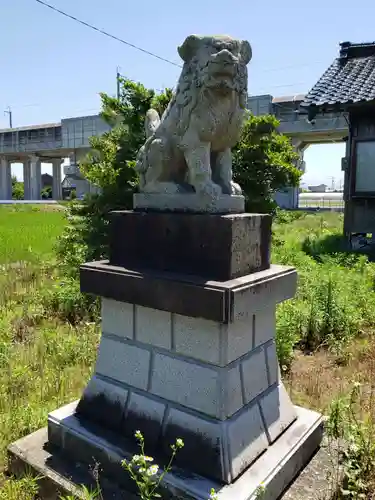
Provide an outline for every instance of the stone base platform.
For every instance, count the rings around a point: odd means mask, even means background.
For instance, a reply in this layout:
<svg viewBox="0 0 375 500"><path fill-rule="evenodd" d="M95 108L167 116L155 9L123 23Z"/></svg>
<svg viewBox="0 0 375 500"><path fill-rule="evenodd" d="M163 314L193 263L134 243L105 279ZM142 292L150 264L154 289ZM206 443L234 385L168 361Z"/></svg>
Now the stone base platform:
<svg viewBox="0 0 375 500"><path fill-rule="evenodd" d="M234 213L238 214L244 212L245 208L245 198L241 195L222 195L215 199L209 196L204 196L193 193L189 194L185 193L181 194L139 193L133 194L133 204L134 210L157 211L187 212L192 213L219 213L223 214Z"/></svg>
<svg viewBox="0 0 375 500"><path fill-rule="evenodd" d="M77 493L73 490L77 484L95 484L88 470L88 462L94 466L97 462L107 475L100 478L105 500L125 498L133 500L134 486L129 480L127 473L122 469L120 463L125 458L129 459L137 450L132 442L127 449L108 433L90 425L85 425L75 417L76 402L52 412L56 427L60 426L61 435L65 436L60 450L48 444L46 430L40 430L12 444L8 449L10 473L21 475L27 467L32 469L35 474L41 474L45 477L44 482L49 483L48 494L42 494L42 498L59 498L58 494L52 496L53 484L60 493ZM256 500L258 487L261 483L265 486L264 500L276 500L309 461L321 443L323 429L322 416L309 410L295 407L298 417L297 421L284 432L277 441L246 470L239 478L229 485L219 483L176 467L164 478L162 492L163 498L207 500L212 487L218 492L220 500ZM292 499L297 497L290 496L290 491L287 498ZM301 484L296 491L301 491ZM74 450L70 447L74 442Z"/></svg>

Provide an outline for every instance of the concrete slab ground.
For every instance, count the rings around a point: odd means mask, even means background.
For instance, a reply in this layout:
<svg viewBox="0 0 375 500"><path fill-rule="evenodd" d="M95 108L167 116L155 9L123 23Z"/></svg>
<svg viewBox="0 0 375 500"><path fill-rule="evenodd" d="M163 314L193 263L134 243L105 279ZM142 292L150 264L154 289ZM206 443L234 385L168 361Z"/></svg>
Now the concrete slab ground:
<svg viewBox="0 0 375 500"><path fill-rule="evenodd" d="M299 420L304 422L304 426L297 428L292 425L277 441L277 450L272 447L261 456L240 478L230 485L218 488L220 500L252 500L256 498L255 488L262 482L265 486L264 500L275 500L279 498L285 500L329 500L337 489L340 479L337 456L332 456L332 448L322 445L311 459L311 453L321 439L322 423L320 416L308 410L296 408L299 414ZM18 477L28 471L37 476L41 477L41 498L48 500L60 499L61 495L74 494L79 498L78 485L84 484L95 488L95 474L84 465L70 460L48 446L47 428L44 428L12 444L8 449L9 463L9 472ZM207 489L212 482L199 477L191 478L176 471L166 477L167 489L174 494L168 498L207 500ZM124 491L100 475L100 480L104 499L119 499L136 500L136 496ZM297 472L307 463L302 473L292 482ZM289 451L283 456L282 449Z"/></svg>

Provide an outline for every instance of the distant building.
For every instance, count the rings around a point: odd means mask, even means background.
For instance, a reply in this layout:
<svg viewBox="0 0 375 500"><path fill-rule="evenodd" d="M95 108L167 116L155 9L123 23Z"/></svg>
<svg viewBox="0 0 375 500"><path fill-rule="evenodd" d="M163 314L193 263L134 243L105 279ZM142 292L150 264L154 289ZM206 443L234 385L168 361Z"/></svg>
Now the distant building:
<svg viewBox="0 0 375 500"><path fill-rule="evenodd" d="M365 246L367 241L372 243L375 232L375 94L375 42L353 43L346 41L341 43L338 56L324 72L318 81L305 97L300 106L305 112L310 123L317 115L334 113L344 115L348 125L348 134L344 140L346 144L345 155L341 163L341 169L344 174L344 189L345 209L343 225L344 233L350 244Z"/></svg>
<svg viewBox="0 0 375 500"><path fill-rule="evenodd" d="M69 174L71 175L66 175L62 182L62 186L63 196L64 199L69 197L72 191L75 191L77 199L83 199L84 195L90 193L92 194L99 193L100 189L93 185L92 185L85 179L79 175L75 174Z"/></svg>
<svg viewBox="0 0 375 500"><path fill-rule="evenodd" d="M308 190L311 192L319 193L323 193L326 192L328 186L324 184L322 184L318 185L308 186Z"/></svg>
<svg viewBox="0 0 375 500"><path fill-rule="evenodd" d="M46 173L44 174L42 174L41 177L42 189L47 187L51 187L52 189L53 181L53 177L50 175Z"/></svg>

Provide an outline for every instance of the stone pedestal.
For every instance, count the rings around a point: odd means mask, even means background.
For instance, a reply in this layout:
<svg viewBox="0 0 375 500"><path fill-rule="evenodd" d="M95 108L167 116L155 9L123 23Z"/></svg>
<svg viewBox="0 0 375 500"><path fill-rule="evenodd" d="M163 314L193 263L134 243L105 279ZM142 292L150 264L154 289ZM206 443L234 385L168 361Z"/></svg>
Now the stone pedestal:
<svg viewBox="0 0 375 500"><path fill-rule="evenodd" d="M144 431L149 453L167 456L170 444L180 437L184 439L185 446L178 455L176 463L187 467L192 471L229 484L240 474L296 419L296 413L280 379L274 339L275 331L275 304L294 295L296 283L295 270L277 267L258 273L256 281L251 274L246 279L232 280L225 283L214 282L200 283L174 280L172 289L163 277L153 277L151 282L145 273L136 274L103 263L82 267L82 290L98 293L96 279L106 297L102 301L102 337L94 375L77 407L77 417L108 427L119 435L131 438L137 429ZM127 293L134 294L134 279L139 281L137 300L130 302ZM195 290L200 298L199 309L193 310L196 303ZM171 291L175 299L170 300Z"/></svg>
<svg viewBox="0 0 375 500"><path fill-rule="evenodd" d="M145 435L147 451L162 464L168 459L171 443L181 437L186 444L176 457L177 476L186 475L178 491L182 498L208 498L210 486L220 491L223 498L233 498L233 488L244 474L252 478L258 463L264 463L256 476L261 481L278 478L277 496L300 468L303 461L313 453L320 439L320 416L295 409L281 381L275 346L275 304L295 296L297 274L293 268L270 265L269 258L271 226L269 216L256 214L219 215L128 212L115 212L112 217L110 260L86 264L81 267L81 290L102 297L102 336L94 374L78 403L52 413L48 420L49 442L63 450L66 455L83 462L100 461L105 475L128 489L126 473L121 470L120 460L134 453L134 432L139 429ZM252 498L257 486L246 487L236 499ZM175 495L173 480L167 479L164 484L166 498ZM290 451L300 442L311 443L300 448L296 461ZM275 469L289 462L289 472L284 468L281 478ZM281 441L288 429L294 429ZM266 452L268 459L259 462Z"/></svg>
<svg viewBox="0 0 375 500"><path fill-rule="evenodd" d="M81 268L81 291L102 297L102 336L94 373L79 401L50 413L48 420L48 444L69 460L89 465L99 462L104 475L124 492L134 488L121 465L122 458L130 459L137 449L133 434L140 429L146 438L146 451L162 465L168 461L171 444L181 437L186 445L177 454L174 470L163 481L163 497L207 500L211 487L218 491L220 500L247 500L256 498L257 487L263 482L266 487L265 499L275 500L313 454L319 444L322 432L321 417L313 412L294 407L281 381L275 346L275 312L277 304L294 296L296 290L297 274L293 268L269 264L271 226L269 216L256 214L184 214L140 212L115 212L111 222L110 260L85 264Z"/></svg>

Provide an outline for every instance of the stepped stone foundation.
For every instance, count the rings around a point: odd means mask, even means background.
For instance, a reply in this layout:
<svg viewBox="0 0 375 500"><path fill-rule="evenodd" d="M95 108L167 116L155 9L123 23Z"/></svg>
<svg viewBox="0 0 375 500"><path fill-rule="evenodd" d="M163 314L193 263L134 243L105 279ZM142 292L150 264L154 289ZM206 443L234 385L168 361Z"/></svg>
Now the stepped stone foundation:
<svg viewBox="0 0 375 500"><path fill-rule="evenodd" d="M94 373L79 401L54 411L48 416L48 442L56 453L87 466L99 463L103 474L123 492L133 490L128 477L121 466L121 460L137 452L134 434L139 428L145 436L147 453L154 456L158 463L165 464L170 454L170 445L181 437L186 445L177 454L174 470L163 481L163 497L207 500L211 487L215 488L222 500L241 500L255 498L259 483L265 483L265 499L276 499L313 454L319 445L322 433L321 416L294 406L281 380L275 345L275 314L277 304L295 296L297 275L293 268L270 264L269 255L271 228L269 216L254 214L196 214L165 212L123 211L112 214L110 260L85 264L81 268L81 290L102 297L102 334Z"/></svg>

